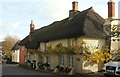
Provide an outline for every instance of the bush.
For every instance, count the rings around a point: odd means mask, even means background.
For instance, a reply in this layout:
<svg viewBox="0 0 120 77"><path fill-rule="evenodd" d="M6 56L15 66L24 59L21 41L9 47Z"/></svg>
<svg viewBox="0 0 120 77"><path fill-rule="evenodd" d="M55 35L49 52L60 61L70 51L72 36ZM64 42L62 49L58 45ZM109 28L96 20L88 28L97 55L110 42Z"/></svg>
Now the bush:
<svg viewBox="0 0 120 77"><path fill-rule="evenodd" d="M30 65L34 70L36 68L36 64L34 63L30 63Z"/></svg>
<svg viewBox="0 0 120 77"><path fill-rule="evenodd" d="M36 62L36 60L33 60L33 62Z"/></svg>
<svg viewBox="0 0 120 77"><path fill-rule="evenodd" d="M40 69L44 69L43 65L44 66L45 65L39 62L38 65Z"/></svg>
<svg viewBox="0 0 120 77"><path fill-rule="evenodd" d="M59 65L57 65L56 68L60 71L64 71L64 67L63 67Z"/></svg>
<svg viewBox="0 0 120 77"><path fill-rule="evenodd" d="M45 62L45 66L48 67L51 65L47 63L46 64Z"/></svg>
<svg viewBox="0 0 120 77"><path fill-rule="evenodd" d="M33 63L30 63L31 68L33 65Z"/></svg>
<svg viewBox="0 0 120 77"><path fill-rule="evenodd" d="M56 68L59 69L60 65L57 65Z"/></svg>
<svg viewBox="0 0 120 77"><path fill-rule="evenodd" d="M65 68L60 66L59 69L59 71L63 71L64 69Z"/></svg>
<svg viewBox="0 0 120 77"><path fill-rule="evenodd" d="M29 60L26 62L31 63L31 61Z"/></svg>
<svg viewBox="0 0 120 77"><path fill-rule="evenodd" d="M66 67L65 70L66 73L69 73L72 69L68 67Z"/></svg>
<svg viewBox="0 0 120 77"><path fill-rule="evenodd" d="M35 69L36 68L36 64L33 64L33 67L31 68Z"/></svg>
<svg viewBox="0 0 120 77"><path fill-rule="evenodd" d="M12 59L10 58L8 58L6 63L8 63L8 64L12 62Z"/></svg>

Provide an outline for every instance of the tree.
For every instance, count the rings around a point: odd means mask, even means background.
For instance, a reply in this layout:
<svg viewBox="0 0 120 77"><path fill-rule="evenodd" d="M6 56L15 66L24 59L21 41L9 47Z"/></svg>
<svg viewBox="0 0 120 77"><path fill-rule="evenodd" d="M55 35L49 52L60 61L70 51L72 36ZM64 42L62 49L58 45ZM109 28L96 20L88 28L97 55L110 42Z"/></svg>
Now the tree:
<svg viewBox="0 0 120 77"><path fill-rule="evenodd" d="M4 53L4 55L5 53L7 57L10 58L12 57L12 51L11 50L14 45L15 45L18 40L19 39L14 38L10 36L7 36L4 40L4 42L2 44L2 50Z"/></svg>

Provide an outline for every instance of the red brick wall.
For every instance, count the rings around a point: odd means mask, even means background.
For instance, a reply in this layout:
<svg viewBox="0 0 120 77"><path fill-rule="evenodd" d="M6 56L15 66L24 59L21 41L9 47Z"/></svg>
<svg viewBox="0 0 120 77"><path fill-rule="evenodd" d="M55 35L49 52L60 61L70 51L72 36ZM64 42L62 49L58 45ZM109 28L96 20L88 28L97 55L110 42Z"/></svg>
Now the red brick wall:
<svg viewBox="0 0 120 77"><path fill-rule="evenodd" d="M26 46L20 46L19 59L19 64L26 64L27 60L28 60L28 54L26 50L28 50L24 47ZM26 57L26 63L25 61L25 55Z"/></svg>

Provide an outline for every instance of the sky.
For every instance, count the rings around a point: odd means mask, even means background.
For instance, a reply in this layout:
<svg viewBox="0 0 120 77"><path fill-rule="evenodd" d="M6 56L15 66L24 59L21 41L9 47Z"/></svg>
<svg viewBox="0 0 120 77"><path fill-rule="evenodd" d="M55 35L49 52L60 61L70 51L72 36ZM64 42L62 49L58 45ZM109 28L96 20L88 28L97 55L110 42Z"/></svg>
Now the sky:
<svg viewBox="0 0 120 77"><path fill-rule="evenodd" d="M46 26L56 21L59 21L68 17L69 15L69 10L72 10L72 2L75 0L0 0L0 41L3 41L7 35L14 37L12 38L17 38L21 40L26 37L29 33L30 29L30 24L32 19L33 20L35 27L35 29L42 28L40 27ZM81 11L85 10L91 7L93 7L93 8L98 14L104 18L107 18L108 16L108 8L107 4L108 0L77 0L78 2L78 10ZM119 0L115 0L115 11L116 9L115 17L118 18L118 4Z"/></svg>

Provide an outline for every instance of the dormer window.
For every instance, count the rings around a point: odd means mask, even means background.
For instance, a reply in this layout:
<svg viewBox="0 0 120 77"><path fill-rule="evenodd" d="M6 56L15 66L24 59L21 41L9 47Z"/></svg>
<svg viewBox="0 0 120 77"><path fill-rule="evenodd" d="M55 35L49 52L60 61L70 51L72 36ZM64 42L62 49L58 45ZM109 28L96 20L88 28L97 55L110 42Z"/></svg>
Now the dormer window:
<svg viewBox="0 0 120 77"><path fill-rule="evenodd" d="M45 49L43 50L46 51L48 50L47 47L48 42L45 42L44 45Z"/></svg>

